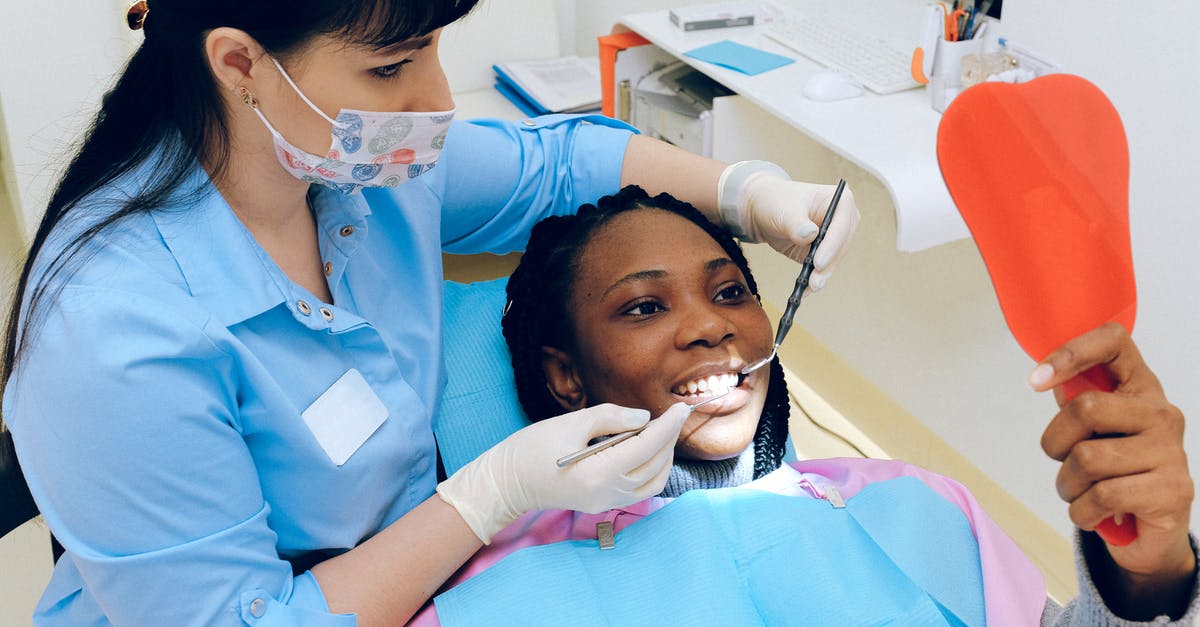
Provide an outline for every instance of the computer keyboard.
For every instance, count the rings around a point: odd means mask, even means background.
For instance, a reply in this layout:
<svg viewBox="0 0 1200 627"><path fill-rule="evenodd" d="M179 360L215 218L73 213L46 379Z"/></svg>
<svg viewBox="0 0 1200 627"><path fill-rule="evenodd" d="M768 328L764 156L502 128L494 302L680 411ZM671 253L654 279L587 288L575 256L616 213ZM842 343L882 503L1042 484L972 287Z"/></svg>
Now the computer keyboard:
<svg viewBox="0 0 1200 627"><path fill-rule="evenodd" d="M890 42L867 33L855 32L846 26L844 22L827 15L803 13L767 2L769 9L760 32L771 39L828 67L837 68L850 73L872 91L881 94L888 94L920 86L911 75L912 48L905 50Z"/></svg>

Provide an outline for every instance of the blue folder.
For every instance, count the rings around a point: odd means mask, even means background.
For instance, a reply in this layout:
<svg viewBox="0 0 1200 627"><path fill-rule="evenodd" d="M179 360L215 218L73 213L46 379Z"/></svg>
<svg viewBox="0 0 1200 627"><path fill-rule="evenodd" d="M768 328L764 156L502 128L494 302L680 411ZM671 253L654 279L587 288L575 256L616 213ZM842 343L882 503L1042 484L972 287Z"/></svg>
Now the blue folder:
<svg viewBox="0 0 1200 627"><path fill-rule="evenodd" d="M495 88L526 115L533 116L545 115L553 112L540 103L523 89L507 74L498 65L492 65L496 77Z"/></svg>

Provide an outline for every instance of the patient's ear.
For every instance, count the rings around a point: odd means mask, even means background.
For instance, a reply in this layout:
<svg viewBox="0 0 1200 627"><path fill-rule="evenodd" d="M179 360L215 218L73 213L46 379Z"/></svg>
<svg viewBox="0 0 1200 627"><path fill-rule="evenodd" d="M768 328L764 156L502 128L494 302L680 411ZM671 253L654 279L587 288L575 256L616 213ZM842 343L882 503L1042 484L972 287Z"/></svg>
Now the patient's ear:
<svg viewBox="0 0 1200 627"><path fill-rule="evenodd" d="M566 411L575 411L586 407L586 395L572 359L567 353L553 347L543 346L542 364L549 392Z"/></svg>

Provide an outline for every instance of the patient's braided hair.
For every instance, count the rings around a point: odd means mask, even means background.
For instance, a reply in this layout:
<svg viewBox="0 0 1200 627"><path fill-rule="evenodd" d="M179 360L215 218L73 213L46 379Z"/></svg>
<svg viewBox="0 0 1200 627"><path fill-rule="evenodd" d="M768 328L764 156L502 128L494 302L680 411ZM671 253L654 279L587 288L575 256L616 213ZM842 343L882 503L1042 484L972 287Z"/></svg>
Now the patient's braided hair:
<svg viewBox="0 0 1200 627"><path fill-rule="evenodd" d="M542 346L569 347L573 345L573 330L567 308L571 288L578 270L579 255L598 229L623 212L650 208L668 211L684 217L701 228L721 246L742 272L750 292L758 297L757 286L741 248L728 231L712 223L694 207L665 193L652 198L639 187L630 185L614 195L602 197L595 205L585 203L574 216L556 216L543 219L535 226L523 257L507 283L507 305L502 321L503 332L511 353L519 400L530 419L536 421L564 413L563 409L549 392L542 364ZM786 441L789 410L787 391L780 363L777 357L771 364L767 397L754 438L755 457L754 478L762 476L781 466Z"/></svg>

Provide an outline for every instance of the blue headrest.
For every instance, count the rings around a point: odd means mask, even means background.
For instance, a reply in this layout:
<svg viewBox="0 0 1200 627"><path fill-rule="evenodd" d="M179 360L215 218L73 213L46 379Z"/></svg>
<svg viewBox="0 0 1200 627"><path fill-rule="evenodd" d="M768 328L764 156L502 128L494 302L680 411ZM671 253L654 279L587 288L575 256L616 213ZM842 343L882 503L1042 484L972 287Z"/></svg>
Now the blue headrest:
<svg viewBox="0 0 1200 627"><path fill-rule="evenodd" d="M432 422L446 472L450 474L529 422L518 401L509 352L501 330L501 314L506 301L506 277L496 280L467 284L446 281L444 285L444 352L447 374L447 383L439 411Z"/></svg>

